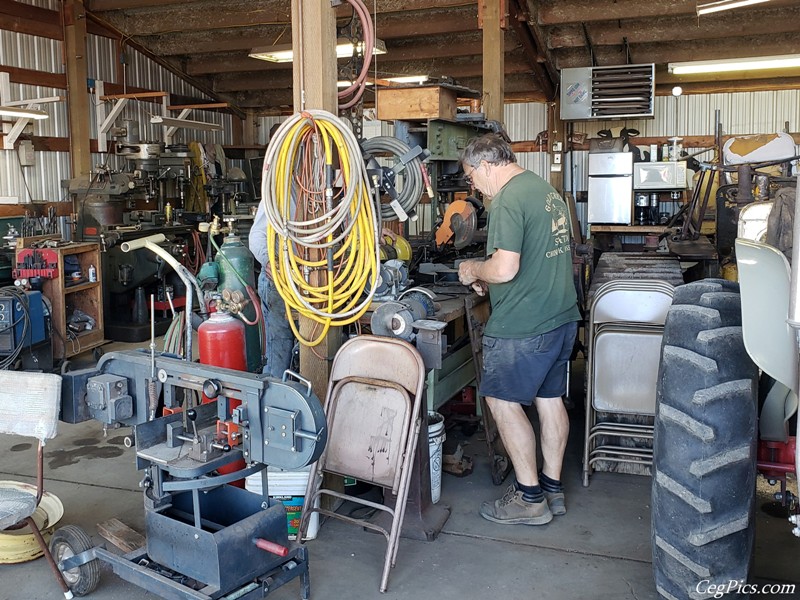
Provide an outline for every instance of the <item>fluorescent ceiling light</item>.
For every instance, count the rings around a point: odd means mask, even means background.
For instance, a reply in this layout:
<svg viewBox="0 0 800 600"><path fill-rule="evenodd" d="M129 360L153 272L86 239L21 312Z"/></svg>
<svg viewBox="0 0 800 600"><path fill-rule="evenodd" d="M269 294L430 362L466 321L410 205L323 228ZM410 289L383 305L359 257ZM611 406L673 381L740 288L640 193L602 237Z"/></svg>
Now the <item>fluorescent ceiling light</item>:
<svg viewBox="0 0 800 600"><path fill-rule="evenodd" d="M406 76L402 76L383 78L388 81L400 84L407 84L416 83L420 84L428 81L429 77L428 75L410 75Z"/></svg>
<svg viewBox="0 0 800 600"><path fill-rule="evenodd" d="M223 129L222 125L211 123L182 119L153 115L150 120L151 124L163 125L164 126L215 131L220 131Z"/></svg>
<svg viewBox="0 0 800 600"><path fill-rule="evenodd" d="M768 0L719 0L721 1L710 2L703 4L698 4L697 9L697 14L702 15L752 5L770 1Z"/></svg>
<svg viewBox="0 0 800 600"><path fill-rule="evenodd" d="M42 110L9 106L0 106L0 115L18 118L27 118L39 120L50 118L49 117L48 113Z"/></svg>
<svg viewBox="0 0 800 600"><path fill-rule="evenodd" d="M344 80L341 80L337 81L337 88L349 88L350 86L354 85L354 82ZM375 85L370 81L366 81L365 86L369 87Z"/></svg>
<svg viewBox="0 0 800 600"><path fill-rule="evenodd" d="M781 55L773 56L722 60L697 61L668 64L668 71L676 75L755 70L793 68L800 67L800 55Z"/></svg>
<svg viewBox="0 0 800 600"><path fill-rule="evenodd" d="M408 84L419 83L419 84L427 82L429 79L429 75L412 75L408 76L402 76L383 78L379 78L375 80L379 85L384 84L384 82L389 82L399 84ZM346 88L351 86L355 82L340 80L336 82L338 88ZM374 85L374 81L366 81L364 85L369 86Z"/></svg>
<svg viewBox="0 0 800 600"><path fill-rule="evenodd" d="M280 45L253 48L248 57L279 63L285 63L292 62L293 58L293 49L291 44L284 44ZM336 50L337 58L348 58L353 56L354 46L350 40L340 39L337 43ZM385 44L382 40L376 39L373 49L373 54L386 54L387 50ZM364 46L362 41L358 46Z"/></svg>

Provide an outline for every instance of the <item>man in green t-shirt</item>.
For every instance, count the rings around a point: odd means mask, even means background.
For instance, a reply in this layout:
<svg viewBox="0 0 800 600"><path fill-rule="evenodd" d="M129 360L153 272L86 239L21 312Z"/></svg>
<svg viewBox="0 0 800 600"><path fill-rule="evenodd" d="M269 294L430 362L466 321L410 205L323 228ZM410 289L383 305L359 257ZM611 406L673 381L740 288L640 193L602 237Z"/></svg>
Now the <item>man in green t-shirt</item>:
<svg viewBox="0 0 800 600"><path fill-rule="evenodd" d="M567 365L573 348L580 316L573 280L568 209L559 194L543 179L519 166L510 145L496 134L473 138L461 154L461 161L467 182L491 199L486 260L466 260L459 265L459 280L483 295L488 290L493 311L484 331L480 394L484 395L515 470L516 480L499 500L483 503L479 513L485 518L498 523L538 525L548 523L554 515L566 514L566 507L560 476L569 430L569 421L562 399L566 391ZM524 410L535 401L541 425L540 440L544 459L541 472L537 470L536 436Z"/></svg>

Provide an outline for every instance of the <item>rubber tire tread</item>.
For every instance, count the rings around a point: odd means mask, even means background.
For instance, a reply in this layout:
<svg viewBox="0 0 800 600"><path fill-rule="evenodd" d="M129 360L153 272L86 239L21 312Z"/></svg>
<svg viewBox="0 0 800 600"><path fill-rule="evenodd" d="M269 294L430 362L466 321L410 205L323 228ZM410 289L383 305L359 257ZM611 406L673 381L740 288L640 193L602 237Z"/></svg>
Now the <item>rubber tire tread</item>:
<svg viewBox="0 0 800 600"><path fill-rule="evenodd" d="M703 579L715 584L726 584L732 580L747 580L753 551L756 462L757 383L758 371L744 349L737 284L722 280L705 280L676 287L673 303L666 319L657 387L652 494L651 533L654 576L659 595L670 600L709 597L698 594L697 586Z"/></svg>
<svg viewBox="0 0 800 600"><path fill-rule="evenodd" d="M50 541L50 549L54 559L58 562L56 547L60 544L65 544L72 550L73 554L77 555L95 546L92 540L82 528L74 525L67 525L55 531ZM100 578L99 560L95 559L79 567L79 578L76 583L70 585L71 591L77 596L84 596L92 592L98 585Z"/></svg>

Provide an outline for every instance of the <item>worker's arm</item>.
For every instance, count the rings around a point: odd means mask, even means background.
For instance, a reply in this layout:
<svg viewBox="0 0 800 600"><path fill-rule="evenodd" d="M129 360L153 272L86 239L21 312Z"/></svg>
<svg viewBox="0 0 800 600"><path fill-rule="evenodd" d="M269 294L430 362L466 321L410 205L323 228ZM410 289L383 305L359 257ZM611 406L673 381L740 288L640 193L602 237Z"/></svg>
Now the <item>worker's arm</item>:
<svg viewBox="0 0 800 600"><path fill-rule="evenodd" d="M267 248L267 221L264 202L262 200L258 206L248 238L248 246L251 252L259 263L265 268L268 264L269 260Z"/></svg>
<svg viewBox="0 0 800 600"><path fill-rule="evenodd" d="M468 260L459 264L459 278L462 284L467 285L480 281L491 284L504 283L512 280L516 275L519 269L520 253L497 249L487 260Z"/></svg>

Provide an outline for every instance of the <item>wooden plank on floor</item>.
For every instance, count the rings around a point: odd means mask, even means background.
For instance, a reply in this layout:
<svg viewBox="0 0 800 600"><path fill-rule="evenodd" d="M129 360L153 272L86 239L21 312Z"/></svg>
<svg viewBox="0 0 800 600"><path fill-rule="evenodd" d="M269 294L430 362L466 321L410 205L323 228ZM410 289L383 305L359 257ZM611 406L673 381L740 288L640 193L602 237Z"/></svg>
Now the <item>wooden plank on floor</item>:
<svg viewBox="0 0 800 600"><path fill-rule="evenodd" d="M145 546L146 542L145 537L117 519L113 518L97 525L97 530L99 535L126 553L132 552Z"/></svg>

